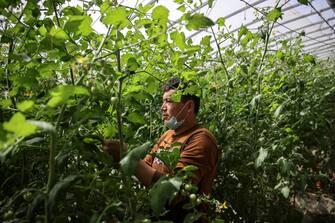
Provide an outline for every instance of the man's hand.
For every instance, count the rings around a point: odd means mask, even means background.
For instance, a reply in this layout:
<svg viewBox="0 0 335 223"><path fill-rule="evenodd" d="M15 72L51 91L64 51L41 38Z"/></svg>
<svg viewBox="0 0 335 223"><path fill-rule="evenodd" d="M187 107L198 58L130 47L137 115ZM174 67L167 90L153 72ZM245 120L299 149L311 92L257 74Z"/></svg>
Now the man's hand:
<svg viewBox="0 0 335 223"><path fill-rule="evenodd" d="M120 161L120 146L121 148L120 141L118 140L104 140L102 143L102 150L107 153L111 155L112 155L114 162L117 163ZM125 150L127 150L127 146L125 143Z"/></svg>

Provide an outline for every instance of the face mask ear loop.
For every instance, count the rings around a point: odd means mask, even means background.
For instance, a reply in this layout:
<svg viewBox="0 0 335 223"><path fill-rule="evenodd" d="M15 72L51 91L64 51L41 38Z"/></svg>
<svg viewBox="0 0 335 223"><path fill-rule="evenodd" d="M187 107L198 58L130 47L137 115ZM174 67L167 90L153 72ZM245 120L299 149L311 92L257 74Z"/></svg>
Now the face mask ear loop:
<svg viewBox="0 0 335 223"><path fill-rule="evenodd" d="M181 110L176 114L178 115L175 115L175 117L177 120L178 122L178 119L177 118L184 109L186 105L186 104L188 101L183 105L183 106Z"/></svg>

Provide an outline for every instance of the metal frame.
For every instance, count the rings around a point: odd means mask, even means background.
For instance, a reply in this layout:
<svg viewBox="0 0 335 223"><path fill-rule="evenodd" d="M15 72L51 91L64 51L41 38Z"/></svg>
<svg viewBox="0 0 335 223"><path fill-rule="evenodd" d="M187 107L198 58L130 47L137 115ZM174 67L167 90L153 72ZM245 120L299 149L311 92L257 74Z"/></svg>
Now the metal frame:
<svg viewBox="0 0 335 223"><path fill-rule="evenodd" d="M318 12L312 12L308 14L307 14L294 18L291 19L280 23L282 24L280 25L284 25L289 23L294 22L301 19L318 14ZM329 7L326 8L322 9L321 8L320 12L324 12L332 9ZM280 26L279 24L275 25L274 24L274 28L276 28Z"/></svg>
<svg viewBox="0 0 335 223"><path fill-rule="evenodd" d="M229 14L226 16L224 16L225 19L229 19L229 18L245 11L251 8L252 7L248 5L240 9L233 12L234 13ZM192 38L197 35L204 31L205 30L200 30L196 32L187 37L188 38ZM259 5L260 4L266 1L267 0L259 0L251 4L253 6Z"/></svg>
<svg viewBox="0 0 335 223"><path fill-rule="evenodd" d="M315 46L313 45L320 44L327 44L327 42L332 41L334 41L335 39L335 38L329 38L331 39L322 40L324 41L320 43L320 42L315 43L315 42L308 44L304 44L304 47ZM304 43L306 43L305 41ZM332 43L331 44L332 46Z"/></svg>
<svg viewBox="0 0 335 223"><path fill-rule="evenodd" d="M335 54L335 51L327 51L329 52L325 52L318 54L314 55L317 57L331 57L329 56L335 57L334 52Z"/></svg>
<svg viewBox="0 0 335 223"><path fill-rule="evenodd" d="M314 39L310 39L302 41L304 42L304 43L312 41L312 40L320 38L334 35L334 33L326 33L328 34L324 34L314 37ZM325 43L320 41L318 41L320 40L314 40L321 43ZM324 41L323 39L322 41Z"/></svg>
<svg viewBox="0 0 335 223"><path fill-rule="evenodd" d="M299 27L298 30L302 30L306 28L307 28L320 24L324 23L324 21L321 21L313 23L303 26L304 27ZM291 31L283 33L282 33L276 36L278 37L290 34L291 33L293 32ZM326 21L330 21L335 20L335 17L331 18Z"/></svg>
<svg viewBox="0 0 335 223"><path fill-rule="evenodd" d="M334 51L335 49L335 48L328 48L322 47L324 48L321 48L317 50L314 52L312 53L316 54L326 51Z"/></svg>
<svg viewBox="0 0 335 223"><path fill-rule="evenodd" d="M321 14L321 9L320 12L316 10L312 3L310 2L309 4L313 9L321 18L334 32L335 34L335 30L334 27L331 26L328 22Z"/></svg>
<svg viewBox="0 0 335 223"><path fill-rule="evenodd" d="M315 11L284 21L277 21L273 28L282 27L288 31L280 34L274 36L277 39L285 38L287 35L295 33L299 35L301 31L307 28L326 23L328 26L316 29L309 32L304 36L302 36L303 40L303 52L312 52L315 48L319 50L313 54L321 52L324 50L328 50L333 53L333 47L335 47L335 42L333 42L335 38L331 37L335 32L335 28L329 23L335 20L335 16L326 19L321 13L327 12L333 8L328 7L318 10L311 4L313 0L309 2L310 7ZM244 0L239 0L246 4L245 6L223 17L226 19L228 19L243 12L252 8L265 16L265 13L260 10L256 7L260 4L266 2L266 0L258 0L252 3L248 3L248 1ZM317 14L321 19L321 21L316 22L294 29L292 29L286 25ZM251 25L258 25L256 24L262 20L257 18L243 25L244 26L250 28ZM202 29L191 34L186 38L192 38L203 32L210 33L207 29ZM298 3L282 9L282 12L284 12L304 5ZM333 32L314 36L310 35L316 33L324 31L329 29ZM208 1L194 9L192 12L195 12L208 5ZM230 34L234 33L240 29L240 26L228 32ZM179 22L176 21L170 21L170 28ZM292 40L297 37L291 37L286 40ZM324 40L324 38L330 36L331 38ZM212 40L211 42L212 44L216 41ZM218 45L222 44L225 40L221 42ZM270 46L268 47L274 47L275 45Z"/></svg>
<svg viewBox="0 0 335 223"><path fill-rule="evenodd" d="M309 52L322 49L326 47L328 49L334 48L335 50L335 47L330 47L323 45L319 45L314 47L306 49L304 46L303 51L305 52ZM331 42L334 43L335 45L335 42Z"/></svg>

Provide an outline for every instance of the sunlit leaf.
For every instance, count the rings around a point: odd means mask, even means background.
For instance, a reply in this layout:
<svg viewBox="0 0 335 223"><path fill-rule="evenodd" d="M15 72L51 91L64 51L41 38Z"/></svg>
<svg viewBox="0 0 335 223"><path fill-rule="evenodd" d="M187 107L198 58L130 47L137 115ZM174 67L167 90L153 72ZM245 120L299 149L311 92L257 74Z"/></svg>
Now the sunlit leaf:
<svg viewBox="0 0 335 223"><path fill-rule="evenodd" d="M185 39L185 34L181 32L175 31L170 34L172 40L173 40L177 47L182 50L186 48L187 44L186 46Z"/></svg>
<svg viewBox="0 0 335 223"><path fill-rule="evenodd" d="M314 56L310 55L311 54L306 54L303 56L303 60L306 62L308 62L312 64L316 64Z"/></svg>
<svg viewBox="0 0 335 223"><path fill-rule="evenodd" d="M280 18L282 18L283 12L282 14L281 8L275 8L271 10L267 15L268 16L266 16L269 21L276 21Z"/></svg>
<svg viewBox="0 0 335 223"><path fill-rule="evenodd" d="M182 93L181 91L178 91L174 92L174 93L170 95L170 99L174 102L180 102L181 101Z"/></svg>
<svg viewBox="0 0 335 223"><path fill-rule="evenodd" d="M178 177L171 177L173 178L165 177L161 177L154 185L150 191L150 198L151 210L152 208L154 216L159 216L165 209L165 205L169 202L171 202L176 195L179 190L181 185L182 185L182 180Z"/></svg>
<svg viewBox="0 0 335 223"><path fill-rule="evenodd" d="M23 111L23 112L28 110L33 107L34 103L34 101L30 100L25 100L27 101L23 101L17 104L17 108L21 111Z"/></svg>
<svg viewBox="0 0 335 223"><path fill-rule="evenodd" d="M145 124L145 122L144 117L139 114L140 113L133 112L131 113L127 116L127 120L128 120L133 123L144 124Z"/></svg>
<svg viewBox="0 0 335 223"><path fill-rule="evenodd" d="M160 5L156 7L155 7L153 11L151 16L152 16L153 19L162 20L168 21L166 20L168 20L169 12L169 10L164 6Z"/></svg>
<svg viewBox="0 0 335 223"><path fill-rule="evenodd" d="M51 107L55 107L60 104L63 103L67 102L70 97L76 95L89 95L89 91L86 88L79 86L61 85L51 90L51 93L50 93L52 97L47 104L47 105Z"/></svg>
<svg viewBox="0 0 335 223"><path fill-rule="evenodd" d="M289 196L290 190L288 186L286 186L282 188L281 191L282 195L286 198L290 197Z"/></svg>
<svg viewBox="0 0 335 223"><path fill-rule="evenodd" d="M217 19L216 23L220 26L224 26L225 24L225 18L221 17Z"/></svg>
<svg viewBox="0 0 335 223"><path fill-rule="evenodd" d="M192 15L186 17L187 23L186 27L190 30L194 30L205 28L207 28L211 26L215 25L215 24L211 19L207 17L202 14L198 13L196 13Z"/></svg>
<svg viewBox="0 0 335 223"><path fill-rule="evenodd" d="M147 142L142 145L131 150L120 162L120 164L121 168L126 175L133 175L136 169L137 164L139 160L143 158L149 151L150 147L151 149L151 143L149 142Z"/></svg>
<svg viewBox="0 0 335 223"><path fill-rule="evenodd" d="M37 129L38 128L34 125L28 122L23 114L19 112L18 112L14 114L9 121L10 122L4 122L3 125L4 129L11 132L15 133L16 136L20 137L24 136L28 136L35 133Z"/></svg>
<svg viewBox="0 0 335 223"><path fill-rule="evenodd" d="M91 26L92 22L92 18L89 16L75 15L71 15L70 14L69 19L66 23L64 29L70 33L75 33L73 34L79 35L86 36L92 32L92 28Z"/></svg>
<svg viewBox="0 0 335 223"><path fill-rule="evenodd" d="M266 158L267 158L268 154L268 150L261 147L259 150L259 154L256 160L256 164L255 162L256 167L260 167Z"/></svg>
<svg viewBox="0 0 335 223"><path fill-rule="evenodd" d="M49 33L50 35L51 36L56 39L58 40L65 41L63 40L68 40L69 38L67 34L65 33L63 29L55 27L52 27Z"/></svg>
<svg viewBox="0 0 335 223"><path fill-rule="evenodd" d="M285 105L285 103L284 103L279 106L278 107L274 113L274 116L277 117L279 116L283 109Z"/></svg>
<svg viewBox="0 0 335 223"><path fill-rule="evenodd" d="M132 71L136 71L139 67L139 65L137 61L134 57L130 57L127 61L127 70Z"/></svg>
<svg viewBox="0 0 335 223"><path fill-rule="evenodd" d="M47 32L47 30L43 24L38 30L39 30L39 32L42 36L46 36Z"/></svg>
<svg viewBox="0 0 335 223"><path fill-rule="evenodd" d="M108 25L113 25L118 26L121 28L125 27L129 24L128 15L129 17L129 12L123 7L119 7L115 8L112 8L107 11L107 15L103 20L104 23Z"/></svg>

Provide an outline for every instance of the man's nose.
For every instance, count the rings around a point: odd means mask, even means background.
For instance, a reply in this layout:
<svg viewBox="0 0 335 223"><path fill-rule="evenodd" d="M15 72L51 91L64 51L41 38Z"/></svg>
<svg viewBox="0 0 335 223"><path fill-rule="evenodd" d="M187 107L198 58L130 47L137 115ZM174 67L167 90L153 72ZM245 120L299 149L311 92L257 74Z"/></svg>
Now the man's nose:
<svg viewBox="0 0 335 223"><path fill-rule="evenodd" d="M162 103L161 107L161 111L165 111L166 110L166 106L165 103Z"/></svg>

